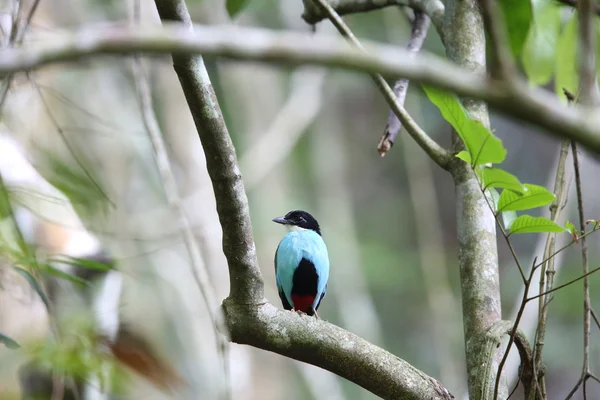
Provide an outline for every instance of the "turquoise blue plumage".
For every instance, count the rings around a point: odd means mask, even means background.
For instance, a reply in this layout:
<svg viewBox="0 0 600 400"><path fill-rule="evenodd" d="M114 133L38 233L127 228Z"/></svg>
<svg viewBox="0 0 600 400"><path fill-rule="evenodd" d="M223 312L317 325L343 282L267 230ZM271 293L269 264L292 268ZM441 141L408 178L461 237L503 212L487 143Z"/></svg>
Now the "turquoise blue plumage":
<svg viewBox="0 0 600 400"><path fill-rule="evenodd" d="M277 248L275 255L275 273L278 292L285 309L293 309L311 315L315 314L322 300L326 293L330 267L327 247L320 233L320 229L315 219L307 213L302 211L293 211L282 217L277 218L273 221L286 225L291 231L284 236Z"/></svg>

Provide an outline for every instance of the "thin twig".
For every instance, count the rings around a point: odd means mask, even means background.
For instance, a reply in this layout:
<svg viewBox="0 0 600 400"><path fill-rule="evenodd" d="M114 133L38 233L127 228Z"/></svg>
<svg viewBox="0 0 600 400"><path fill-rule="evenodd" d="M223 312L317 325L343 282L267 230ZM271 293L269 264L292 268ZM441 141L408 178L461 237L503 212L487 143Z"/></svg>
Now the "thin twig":
<svg viewBox="0 0 600 400"><path fill-rule="evenodd" d="M565 181L566 161L569 150L569 140L564 138L561 143L560 152L558 160L554 186L554 193L556 197L550 208L550 219L556 223L562 210L561 206L566 199L566 179ZM542 268L540 273L539 288L539 293L552 289L555 270L554 256L556 244L556 233L549 233L547 238L543 256L546 261L539 264ZM536 330L534 348L535 357L533 365L534 371L534 379L538 379L536 371L541 370L543 350L548 312L548 303L544 297L540 297L538 305L538 325ZM545 377L542 375L539 379L538 383L543 397L545 392Z"/></svg>
<svg viewBox="0 0 600 400"><path fill-rule="evenodd" d="M230 378L229 357L229 342L225 336L227 329L224 324L224 319L212 284L190 224L181 203L175 178L171 168L167 150L152 104L150 86L144 74L139 56L134 58L133 72L138 92L143 121L151 141L154 152L155 159L168 203L177 216L186 247L189 254L192 267L191 271L194 279L207 306L215 332L217 347L222 359L225 376L224 395L226 399L231 399L229 376Z"/></svg>
<svg viewBox="0 0 600 400"><path fill-rule="evenodd" d="M524 372L524 368L522 366L519 372L519 375L513 389L512 390L507 398L507 400L511 400L510 399L514 394L518 388L522 378Z"/></svg>
<svg viewBox="0 0 600 400"><path fill-rule="evenodd" d="M451 157L450 153L438 144L416 123L399 102L388 84L380 74L370 74L372 78L382 93L388 104L402 123L408 132L422 149L429 155L431 159L441 167L445 169ZM345 23L332 7L328 4L326 0L312 0L327 13L329 19L338 30L352 45L364 52L364 48Z"/></svg>
<svg viewBox="0 0 600 400"><path fill-rule="evenodd" d="M584 381L585 378L583 376L579 378L576 384L566 397L565 400L570 400L577 391L581 385Z"/></svg>
<svg viewBox="0 0 600 400"><path fill-rule="evenodd" d="M41 89L34 80L30 79L31 84L33 85L37 92L48 117L59 135L65 146L75 162L79 167L101 196L106 200L108 204L115 208L116 204L112 201L108 195L84 165L83 162L68 139L65 133L52 112L48 103L45 98Z"/></svg>
<svg viewBox="0 0 600 400"><path fill-rule="evenodd" d="M409 7L416 11L422 12L430 17L442 41L444 36L443 25L445 10L444 3L439 0L327 0L339 15L345 15L358 13L362 13L386 7L399 6ZM315 6L312 0L303 0L304 6L304 10L302 17L306 22L313 25L324 19L328 18L326 14L319 7Z"/></svg>
<svg viewBox="0 0 600 400"><path fill-rule="evenodd" d="M600 329L600 320L594 309L590 307L591 314L598 328Z"/></svg>
<svg viewBox="0 0 600 400"><path fill-rule="evenodd" d="M490 205L491 210L496 220L498 228L499 227L504 238L514 259L524 283L526 282L525 274L515 250L513 246L509 236L506 232L499 219L499 213L494 212ZM535 269L535 266L532 267Z"/></svg>
<svg viewBox="0 0 600 400"><path fill-rule="evenodd" d="M505 351L501 360L499 364L494 386L494 392L492 399L497 399L499 390L503 367L506 362L511 347L514 342L518 329L519 324L527 303L527 299L528 291L532 281L533 275L536 269L535 266L535 258L532 266L529 275L525 282L525 286L520 307L518 312L512 329L510 333L510 338Z"/></svg>
<svg viewBox="0 0 600 400"><path fill-rule="evenodd" d="M411 22L412 27L411 36L407 48L408 53L413 56L420 51L427 36L430 23L430 18L422 12L415 10L414 20ZM387 124L385 128L384 133L377 146L378 151L382 157L389 151L395 142L397 136L402 129L402 124L392 109L389 112ZM399 104L404 107L404 105L409 85L409 79L403 78L396 81L393 88L393 91Z"/></svg>
<svg viewBox="0 0 600 400"><path fill-rule="evenodd" d="M527 299L528 303L530 301L554 292L572 284L575 283L580 280L584 279L590 275L600 270L600 266L579 277L571 280L564 284L558 286L552 289L531 297Z"/></svg>
<svg viewBox="0 0 600 400"><path fill-rule="evenodd" d="M591 317L591 313L589 285L589 280L587 276L589 270L588 263L588 256L587 241L584 236L581 240L582 267L584 275L584 329L583 352L584 353L582 373L582 378L584 386L584 399L586 396L586 388L585 383L589 369L589 350L591 325L590 321ZM585 221L580 168L579 157L576 144L573 140L571 143L576 186L578 214L581 233L585 234L586 225ZM590 96L587 100L591 100Z"/></svg>
<svg viewBox="0 0 600 400"><path fill-rule="evenodd" d="M507 244L520 273L523 283L527 284L527 279L519 259L514 249L510 240L509 234L507 234L500 220L499 213L496 212L489 199L484 187L481 186L481 182L479 182L479 186L485 199L488 206L495 219L497 225L500 229L503 236ZM534 263L533 270L537 268Z"/></svg>
<svg viewBox="0 0 600 400"><path fill-rule="evenodd" d="M579 32L579 42L580 46L579 59L580 89L581 103L588 106L594 106L596 102L596 33L594 12L596 5L595 0L578 0ZM591 323L591 307L590 300L589 279L586 275L584 279L584 330L582 375L580 380L583 384L583 399L587 400L587 381L590 370L589 363L589 354ZM573 139L571 143L576 186L578 214L581 234L585 234L586 224L585 220L579 157L576 143ZM584 236L581 240L582 268L585 276L589 269L588 262L587 240ZM573 393L578 389L576 384Z"/></svg>
<svg viewBox="0 0 600 400"><path fill-rule="evenodd" d="M580 239L589 236L594 233L598 231L600 231L600 229L596 228L594 228L594 230L589 231L582 235L578 236L578 241L573 240L545 258L542 262L539 263L535 266L539 266L545 263L551 259L558 254L562 252L574 244L579 243Z"/></svg>
<svg viewBox="0 0 600 400"><path fill-rule="evenodd" d="M17 46L21 44L24 38L25 34L36 11L41 0L34 0L32 5L23 24L21 25L18 20L13 21L13 27L9 42L9 46L17 45ZM2 111L14 78L14 74L10 74L5 77L0 95L0 116L2 115Z"/></svg>
<svg viewBox="0 0 600 400"><path fill-rule="evenodd" d="M599 378L590 372L589 374L588 372L588 378L594 380L599 383L600 383L600 378Z"/></svg>

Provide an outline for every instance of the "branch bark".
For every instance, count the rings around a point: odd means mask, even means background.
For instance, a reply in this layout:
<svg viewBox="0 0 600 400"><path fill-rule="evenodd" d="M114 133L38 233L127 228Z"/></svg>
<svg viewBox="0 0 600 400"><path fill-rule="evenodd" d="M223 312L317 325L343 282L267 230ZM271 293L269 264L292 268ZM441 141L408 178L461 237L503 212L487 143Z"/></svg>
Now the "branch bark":
<svg viewBox="0 0 600 400"><path fill-rule="evenodd" d="M206 157L207 168L213 185L220 222L223 229L223 250L228 262L231 278L231 296L241 303L254 304L264 301L262 276L258 267L251 223L248 208L248 202L238 165L234 147L232 143L209 77L200 55L173 54L173 64L192 114ZM185 2L174 0L156 0L157 9L162 20L183 22L189 34L193 34L193 28Z"/></svg>
<svg viewBox="0 0 600 400"><path fill-rule="evenodd" d="M193 116L206 157L208 171L212 182L217 204L217 210L223 230L223 250L228 261L231 284L230 296L223 302L224 314L232 341L268 350L322 367L356 383L381 397L391 399L452 399L452 395L436 380L428 376L397 357L340 328L323 321L279 310L265 301L263 289L263 282L258 265L248 209L248 204L234 149L208 75L201 56L173 54L174 66ZM189 31L193 30L184 1L179 0L155 0L162 20L177 20L185 23Z"/></svg>
<svg viewBox="0 0 600 400"><path fill-rule="evenodd" d="M494 79L487 78L483 72L474 73L430 54L421 53L411 58L406 50L387 45L377 45L372 42L362 41L365 52L350 48L341 39L320 37L316 39L305 34L286 32L273 33L263 29L222 26L197 26L194 33L187 28L182 29L180 24L167 24L162 28L144 26L134 29L128 26L104 24L99 28L86 28L44 41L36 42L35 46L16 49L5 49L0 60L0 77L12 72L25 71L53 63L77 60L86 57L107 54L125 54L137 52L160 54L175 52L179 55L194 53L244 60L254 60L285 63L289 65L316 64L365 72L379 72L385 76L400 77L446 89L470 98L482 100L503 113L545 128L555 136L572 138L596 153L600 153L600 115L588 107L580 105L568 108L551 93L541 88L531 88L525 81L518 79L510 87Z"/></svg>
<svg viewBox="0 0 600 400"><path fill-rule="evenodd" d="M404 108L388 84L380 74L371 74L371 77L380 90L391 109L405 127L407 131L422 149L427 153L429 157L441 167L446 169L448 164L452 157L448 150L444 149L431 138L412 118ZM354 46L363 51L365 50L352 32L342 19L328 3L326 0L312 0L327 13L329 19L339 32L343 36Z"/></svg>
<svg viewBox="0 0 600 400"><path fill-rule="evenodd" d="M426 38L430 23L430 17L419 11L415 11L414 15L414 19L411 24L412 28L411 37L407 46L407 51L413 55L419 52ZM384 133L379 142L377 148L382 157L390 150L403 126L391 109L388 114L388 121ZM403 78L394 83L393 91L400 105L404 106L409 84L409 79Z"/></svg>
<svg viewBox="0 0 600 400"><path fill-rule="evenodd" d="M468 164L457 159L450 164L449 170L454 180L456 188L458 240L459 244L459 259L469 394L470 398L474 400L493 398L493 391L501 356L495 348L496 355L492 358L476 344L481 342L486 337L488 330L501 321L501 301L499 287L499 275L496 234L494 217L487 204L474 172ZM484 27L480 8L477 0L450 0L446 3L445 36L446 52L449 59L477 74L484 74L486 67L486 48ZM487 105L483 102L471 99L461 99L471 117L479 121L486 126L490 126ZM499 387L500 398L507 398L507 388L505 380ZM455 151L461 150L463 145L455 133L453 142Z"/></svg>
<svg viewBox="0 0 600 400"><path fill-rule="evenodd" d="M349 14L366 12L392 6L406 6L423 13L429 16L441 37L443 37L444 4L438 0L341 0L328 0L328 2L338 14L342 16ZM322 10L314 5L313 0L303 0L304 6L304 11L302 17L308 24L315 24L320 21L327 18L327 14Z"/></svg>
<svg viewBox="0 0 600 400"><path fill-rule="evenodd" d="M277 309L272 304L252 305L237 304L229 297L224 304L233 341L270 351L326 369L351 381L385 399L404 399L409 400L450 399L454 398L440 382L418 370L405 361L382 349L341 328L324 321Z"/></svg>

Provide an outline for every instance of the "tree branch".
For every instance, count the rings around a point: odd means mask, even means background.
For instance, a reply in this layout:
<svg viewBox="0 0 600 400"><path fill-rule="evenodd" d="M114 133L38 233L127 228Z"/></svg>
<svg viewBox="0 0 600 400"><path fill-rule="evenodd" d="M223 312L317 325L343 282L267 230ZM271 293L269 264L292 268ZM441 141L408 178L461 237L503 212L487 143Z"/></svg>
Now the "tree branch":
<svg viewBox="0 0 600 400"><path fill-rule="evenodd" d="M533 362L533 352L525 334L521 330L514 328L519 322L514 323L510 321L502 320L493 324L485 331L483 336L479 337L474 343L471 343L473 350L482 355L482 360L485 360L482 368L485 372L488 384L493 382L496 372L493 366L497 349L501 346L504 335L510 335L510 343L514 342L518 350L521 363L521 374L520 379L524 386L526 395L529 393L531 386L531 378L533 375L532 360ZM492 393L493 387L487 387L480 393L478 398L494 400L499 397L492 397Z"/></svg>
<svg viewBox="0 0 600 400"><path fill-rule="evenodd" d="M246 344L318 366L341 376L359 385L384 399L428 399L451 399L455 398L437 380L428 376L394 355L341 328L324 321L277 309L272 304L263 304L258 307L235 303L231 297L223 302L233 341L242 344Z"/></svg>
<svg viewBox="0 0 600 400"><path fill-rule="evenodd" d="M380 74L371 74L371 76L383 95L386 101L394 113L406 128L408 132L415 141L429 156L429 157L441 167L445 169L451 157L450 152L443 148L432 139L412 118L399 102L391 88ZM341 18L327 2L326 0L312 0L324 10L333 24L344 37L353 45L360 50L365 51L363 47Z"/></svg>
<svg viewBox="0 0 600 400"><path fill-rule="evenodd" d="M412 29L411 36L407 48L408 53L413 55L419 52L426 38L430 23L430 17L419 11L415 11L414 19L412 22ZM403 126L395 114L393 110L389 110L388 121L383 135L378 144L377 149L382 157L390 150ZM404 106L409 84L409 79L403 78L395 82L393 91L399 104Z"/></svg>
<svg viewBox="0 0 600 400"><path fill-rule="evenodd" d="M566 170L565 166L569 150L569 141L564 139L561 144L554 185L554 193L556 198L549 208L551 213L550 217L553 222L557 222L567 198L566 181ZM545 261L539 264L542 268L540 273L538 293L549 290L553 287L555 271L555 257L550 255L555 254L556 246L556 233L548 233L543 255ZM538 321L537 328L535 332L535 351L534 370L540 370L542 365L543 357L543 351L547 326L549 300L544 297L540 297L538 304ZM541 375L538 379L538 386L543 398L545 397L546 389L545 376Z"/></svg>
<svg viewBox="0 0 600 400"><path fill-rule="evenodd" d="M231 399L229 376L229 344L225 337L218 333L226 334L226 328L221 308L208 272L198 244L195 239L191 224L183 208L175 176L172 170L166 144L153 108L150 84L145 75L141 58L135 57L133 65L133 71L134 81L137 88L143 122L153 148L156 165L161 179L167 201L177 218L185 246L190 258L192 276L209 311L211 322L215 330L216 344L223 363L225 382L223 393L225 399Z"/></svg>
<svg viewBox="0 0 600 400"><path fill-rule="evenodd" d="M443 38L444 3L439 0L328 0L329 5L340 15L366 12L392 6L406 6L423 13L429 16L437 30L439 35ZM314 4L312 0L303 0L304 6L304 11L302 17L308 24L314 24L328 18L326 13Z"/></svg>
<svg viewBox="0 0 600 400"><path fill-rule="evenodd" d="M501 302L499 286L499 275L496 232L493 213L487 205L485 194L481 191L477 177L471 166L457 159L450 164L449 170L453 178L456 189L456 210L457 216L458 256L460 272L464 333L467 365L469 395L472 400L489 399L497 385L500 398L505 398L509 395L505 379L498 378L498 384L494 385L502 356L496 349L494 356L490 358L485 352L478 351L477 347L471 345L486 337L488 330L501 320ZM472 71L474 75L484 75L486 70L486 46L483 20L478 0L447 0L446 5L445 27L444 25L446 53L450 60ZM462 103L472 118L489 128L489 117L486 103L469 98L462 98ZM461 141L454 135L454 151L460 150L464 147ZM506 85L505 89L513 86Z"/></svg>
<svg viewBox="0 0 600 400"><path fill-rule="evenodd" d="M449 90L470 98L483 100L503 113L537 125L560 137L568 137L600 154L600 115L589 108L578 105L567 109L552 93L540 88L532 88L524 81L519 80L510 88L497 80L486 78L483 73L473 73L431 54L421 53L411 58L406 50L393 46L362 42L365 52L350 48L341 39L320 37L314 38L304 34L280 31L275 33L262 29L225 26L196 26L194 33L178 24L161 27L140 26L136 29L121 25L104 24L95 28L88 27L40 42L18 49L4 49L0 58L0 77L8 73L28 70L53 63L77 60L94 55L109 54L126 54L136 52L159 54L174 52L178 54L200 53L242 60L254 60L284 63L290 65L315 64L381 74L393 77L403 77Z"/></svg>
<svg viewBox="0 0 600 400"><path fill-rule="evenodd" d="M583 364L581 381L583 381L584 399L586 398L586 381L590 372L589 359L590 334L591 324L591 309L590 300L589 279L587 275L589 271L588 256L587 239L582 236L581 241L582 267L584 278L583 286L584 296L584 317ZM580 166L576 143L571 141L571 146L573 158L577 198L577 206L580 228L581 232L584 236L586 227L583 198ZM587 90L582 87L582 95L585 97L591 95L589 87ZM587 97L588 101L592 100L592 97ZM584 95L585 90L589 93ZM593 83L595 88L595 81Z"/></svg>
<svg viewBox="0 0 600 400"><path fill-rule="evenodd" d="M219 217L223 231L223 250L228 261L231 284L230 296L222 303L231 339L235 342L254 346L316 365L340 375L387 399L453 399L452 395L439 383L395 356L342 329L323 321L298 315L292 312L278 310L264 299L262 278L257 262L247 200L234 149L202 58L173 53L174 66L179 78L195 122L202 145L206 155L207 168L213 185ZM189 14L182 0L155 0L162 20L183 20L192 31Z"/></svg>
<svg viewBox="0 0 600 400"><path fill-rule="evenodd" d="M241 303L254 304L264 301L263 282L257 263L256 252L248 209L248 202L241 177L234 148L226 126L210 80L201 56L179 54L173 53L173 63L189 106L205 153L208 172L213 185L219 218L223 231L223 250L228 262L231 278L231 296ZM194 37L192 23L184 1L170 0L155 0L161 20L182 22L186 27L187 35Z"/></svg>

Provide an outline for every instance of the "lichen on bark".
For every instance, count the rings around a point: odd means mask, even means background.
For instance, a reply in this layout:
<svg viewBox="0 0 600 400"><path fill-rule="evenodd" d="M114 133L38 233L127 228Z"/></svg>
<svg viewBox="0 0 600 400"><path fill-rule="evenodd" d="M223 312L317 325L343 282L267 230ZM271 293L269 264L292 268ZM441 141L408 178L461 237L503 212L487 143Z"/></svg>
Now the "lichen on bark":
<svg viewBox="0 0 600 400"><path fill-rule="evenodd" d="M501 308L495 220L471 167L462 161L457 159L451 163L449 170L453 177L456 189L457 227L464 331L469 393L471 399L488 399L494 386L495 374L484 373L489 364L488 355L480 351L473 344L481 341L490 327L501 320ZM448 0L446 4L444 31L447 58L476 73L486 74L485 34L483 20L477 0ZM464 106L471 117L489 127L489 118L487 106L484 102L470 99L461 99ZM502 382L499 392L499 399L507 398L507 385ZM496 371L501 358L500 351L493 360L492 370ZM462 144L454 134L454 151L462 150Z"/></svg>

